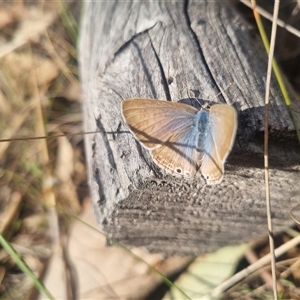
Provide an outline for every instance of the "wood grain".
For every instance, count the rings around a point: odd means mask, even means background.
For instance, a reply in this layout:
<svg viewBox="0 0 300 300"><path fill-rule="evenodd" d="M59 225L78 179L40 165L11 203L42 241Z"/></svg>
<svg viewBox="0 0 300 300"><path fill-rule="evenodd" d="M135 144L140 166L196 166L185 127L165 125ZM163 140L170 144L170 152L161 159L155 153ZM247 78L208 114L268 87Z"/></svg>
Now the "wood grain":
<svg viewBox="0 0 300 300"><path fill-rule="evenodd" d="M97 217L104 231L127 246L146 246L150 251L183 254L196 254L213 251L222 246L238 243L267 235L267 227L264 195L263 156L264 93L267 58L260 39L253 28L245 22L235 9L224 1L195 1L182 2L148 1L140 2L87 2L81 30L80 50L81 77L83 85L85 126L87 131L100 130L98 134L86 136L86 152L89 168L91 192ZM239 127L234 147L225 166L225 176L223 182L216 186L204 186L199 182L182 181L167 175L153 163L148 152L138 144L129 131L121 116L121 101L128 98L154 98L196 104L192 97L198 97L202 103L209 101L232 104L239 111ZM299 149L292 124L277 84L273 79L271 91L270 130L271 181L273 222L277 231L291 223L289 212L297 203L300 190L299 181ZM290 89L294 101L293 108L299 122L300 101ZM226 89L230 82L234 83Z"/></svg>

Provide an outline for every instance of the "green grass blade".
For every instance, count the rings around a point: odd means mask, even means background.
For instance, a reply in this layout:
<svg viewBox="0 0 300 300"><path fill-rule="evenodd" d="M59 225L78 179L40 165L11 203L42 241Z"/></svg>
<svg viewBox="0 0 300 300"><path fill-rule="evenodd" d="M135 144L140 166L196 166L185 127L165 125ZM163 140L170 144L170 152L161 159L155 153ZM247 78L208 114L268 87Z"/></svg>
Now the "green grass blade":
<svg viewBox="0 0 300 300"><path fill-rule="evenodd" d="M70 12L66 6L65 2L64 0L60 0L59 2L58 0L59 12L59 13L64 25L70 36L75 46L77 44L78 32L78 25L72 14Z"/></svg>
<svg viewBox="0 0 300 300"><path fill-rule="evenodd" d="M275 59L273 59L272 66L274 73L279 85L280 89L285 100L285 103L289 114L292 120L298 139L300 145L300 133L298 124L292 110L292 103L285 85L279 68L277 63ZM270 48L269 41L259 14L253 6L253 11L256 22L265 48L268 54L269 54Z"/></svg>
<svg viewBox="0 0 300 300"><path fill-rule="evenodd" d="M0 234L0 243L5 250L7 251L11 258L15 261L18 266L22 271L25 274L32 279L33 282L38 291L43 294L49 299L55 299L40 280L36 277L32 271L28 266L26 263L19 255L16 251L4 237Z"/></svg>

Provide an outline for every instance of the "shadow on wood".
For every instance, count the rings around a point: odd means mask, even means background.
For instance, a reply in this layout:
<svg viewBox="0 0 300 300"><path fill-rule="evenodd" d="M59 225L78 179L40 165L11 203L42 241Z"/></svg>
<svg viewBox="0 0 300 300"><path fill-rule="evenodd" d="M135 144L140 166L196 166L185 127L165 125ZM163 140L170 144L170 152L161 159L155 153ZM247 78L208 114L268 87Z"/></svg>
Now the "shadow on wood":
<svg viewBox="0 0 300 300"><path fill-rule="evenodd" d="M82 26L80 47L81 77L83 82L85 127L87 131L100 130L98 134L86 136L86 151L89 167L91 191L97 217L106 233L128 246L146 246L150 251L181 254L197 254L216 250L222 246L249 241L267 234L266 211L264 198L263 143L264 93L267 57L260 40L250 27L234 9L223 2L203 1L178 2L87 2ZM148 152L139 145L129 131L121 116L121 101L128 98L153 98L177 101L189 98L191 93L203 99L235 105L239 113L239 128L233 151L226 162L224 179L220 185L205 186L200 182L179 180L162 172L153 162ZM289 212L297 203L300 190L299 181L299 148L291 120L283 102L279 88L274 79L271 90L270 129L271 139L270 153L271 159L271 190L274 227L279 230L291 223ZM299 99L295 98L294 112L299 122ZM230 81L234 83L230 88L226 89Z"/></svg>

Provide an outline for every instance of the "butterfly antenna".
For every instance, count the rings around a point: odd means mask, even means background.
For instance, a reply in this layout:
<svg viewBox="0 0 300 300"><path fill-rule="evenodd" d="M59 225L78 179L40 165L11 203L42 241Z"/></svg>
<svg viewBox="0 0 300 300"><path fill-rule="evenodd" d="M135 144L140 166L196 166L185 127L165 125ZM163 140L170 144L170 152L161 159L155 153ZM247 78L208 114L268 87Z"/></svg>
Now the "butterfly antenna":
<svg viewBox="0 0 300 300"><path fill-rule="evenodd" d="M210 104L206 102L202 103L199 100L196 96L194 92L189 89L188 85L184 82L181 83L185 86L185 87L187 90L187 94L189 99L195 99L201 107L205 109L209 109L210 108ZM220 91L216 96L217 100L218 98L218 97L230 87L235 83L233 82L229 82L229 83L225 88L225 89ZM212 102L210 101L208 100L208 102ZM192 93L193 95L189 94Z"/></svg>
<svg viewBox="0 0 300 300"><path fill-rule="evenodd" d="M230 87L235 83L233 82L229 82L229 83L225 88L222 92L222 90L218 93L216 97L218 97Z"/></svg>
<svg viewBox="0 0 300 300"><path fill-rule="evenodd" d="M189 89L188 85L185 82L181 83L186 87L187 91L188 98L191 99L196 100L197 102L200 106L202 109L205 105L205 102L204 104L200 102L198 98L194 92L190 89Z"/></svg>
<svg viewBox="0 0 300 300"><path fill-rule="evenodd" d="M185 87L187 91L188 98L191 99L196 99L195 94L189 89L188 85L184 82L181 83L185 86ZM190 95L190 92L194 94L192 95Z"/></svg>

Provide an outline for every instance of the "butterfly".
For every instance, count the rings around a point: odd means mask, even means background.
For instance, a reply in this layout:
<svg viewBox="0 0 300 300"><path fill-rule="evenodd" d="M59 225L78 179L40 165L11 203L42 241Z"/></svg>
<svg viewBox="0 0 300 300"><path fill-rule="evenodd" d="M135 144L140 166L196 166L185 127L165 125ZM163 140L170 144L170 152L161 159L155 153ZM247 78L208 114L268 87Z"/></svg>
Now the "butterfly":
<svg viewBox="0 0 300 300"><path fill-rule="evenodd" d="M136 99L123 100L121 104L123 117L133 134L140 144L150 151L153 160L156 164L167 172L173 175L186 178L200 178L210 185L221 183L224 173L224 163L231 149L236 135L237 127L237 113L234 107L226 104L217 104L213 105L208 109L202 108L199 110L189 105L181 103L161 100L149 99Z"/></svg>

